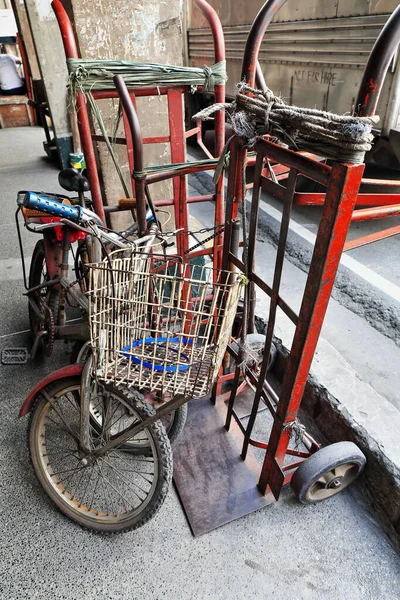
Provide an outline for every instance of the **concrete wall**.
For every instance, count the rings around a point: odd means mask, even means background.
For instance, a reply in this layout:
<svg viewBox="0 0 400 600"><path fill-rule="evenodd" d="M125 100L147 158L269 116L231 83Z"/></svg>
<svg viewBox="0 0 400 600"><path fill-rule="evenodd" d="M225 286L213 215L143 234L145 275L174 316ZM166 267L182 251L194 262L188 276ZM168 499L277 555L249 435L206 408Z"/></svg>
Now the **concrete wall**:
<svg viewBox="0 0 400 600"><path fill-rule="evenodd" d="M90 3L79 0L70 0L81 55L85 58L116 59L167 64L182 64L183 58L181 4L181 0L172 0L161 2L154 0L96 0ZM138 113L143 135L167 135L168 131L166 98L158 97L138 99ZM99 152L107 203L114 204L118 198L124 196L122 188L106 149L99 143ZM165 143L145 147L145 164L158 164L170 162L169 146ZM99 104L109 132L113 131L117 109L116 102L104 101ZM117 152L129 190L131 185L126 151L123 146L117 146ZM151 190L153 198L172 197L172 189L170 184L156 184ZM117 227L126 225L126 216L122 222L114 220L113 225Z"/></svg>
<svg viewBox="0 0 400 600"><path fill-rule="evenodd" d="M58 25L51 7L51 0L25 0L26 10L30 25L42 80L45 87L55 135L57 142L59 154L63 159L63 165L68 167L68 155L72 148L71 141L71 132L68 115L68 105L66 85L67 81L67 73L64 50Z"/></svg>

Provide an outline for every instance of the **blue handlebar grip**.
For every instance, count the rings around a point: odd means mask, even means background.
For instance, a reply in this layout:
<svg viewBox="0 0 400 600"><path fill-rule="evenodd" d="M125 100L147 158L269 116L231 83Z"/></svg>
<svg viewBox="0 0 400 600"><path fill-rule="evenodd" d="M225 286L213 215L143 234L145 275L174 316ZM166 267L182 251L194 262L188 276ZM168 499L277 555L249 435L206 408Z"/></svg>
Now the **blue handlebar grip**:
<svg viewBox="0 0 400 600"><path fill-rule="evenodd" d="M72 206L67 204L63 204L57 201L38 194L34 192L27 192L23 202L24 207L34 210L37 210L61 218L66 218L74 222L79 222L81 219L82 207L78 206Z"/></svg>

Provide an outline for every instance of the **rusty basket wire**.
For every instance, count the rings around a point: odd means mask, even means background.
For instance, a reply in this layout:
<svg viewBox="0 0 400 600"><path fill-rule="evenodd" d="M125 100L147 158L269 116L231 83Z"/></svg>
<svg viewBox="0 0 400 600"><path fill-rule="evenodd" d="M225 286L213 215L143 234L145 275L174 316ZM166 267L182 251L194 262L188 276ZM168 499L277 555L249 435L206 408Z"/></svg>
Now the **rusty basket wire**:
<svg viewBox="0 0 400 600"><path fill-rule="evenodd" d="M93 353L94 374L98 379L131 386L144 391L157 391L172 398L179 395L189 398L199 397L208 393L217 376L230 336L242 288L245 283L243 275L218 270L217 279L211 267L185 264L178 258L145 256L136 251L117 250L101 263L90 265L90 301L89 318Z"/></svg>

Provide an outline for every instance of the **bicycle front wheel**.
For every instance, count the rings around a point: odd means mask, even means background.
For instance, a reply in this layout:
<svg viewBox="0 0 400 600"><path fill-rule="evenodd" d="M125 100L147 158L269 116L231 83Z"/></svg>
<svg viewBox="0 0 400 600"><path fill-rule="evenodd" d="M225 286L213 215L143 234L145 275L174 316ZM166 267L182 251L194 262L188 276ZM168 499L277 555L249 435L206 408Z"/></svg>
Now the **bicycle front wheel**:
<svg viewBox="0 0 400 600"><path fill-rule="evenodd" d="M141 431L132 441L128 452L125 444L96 459L95 463L84 466L82 462L83 454L79 449L78 440L80 412L80 378L68 378L46 387L46 398L40 394L32 411L29 430L29 446L32 463L37 477L44 490L60 511L80 525L93 530L107 533L120 532L135 529L143 525L153 517L161 507L167 495L172 475L172 454L168 438L162 426L156 423ZM151 407L136 397L134 393L119 390L107 384L97 394L98 406L104 406L103 426L101 430L90 425L91 447L96 448L105 444L108 437L146 419L151 413Z"/></svg>

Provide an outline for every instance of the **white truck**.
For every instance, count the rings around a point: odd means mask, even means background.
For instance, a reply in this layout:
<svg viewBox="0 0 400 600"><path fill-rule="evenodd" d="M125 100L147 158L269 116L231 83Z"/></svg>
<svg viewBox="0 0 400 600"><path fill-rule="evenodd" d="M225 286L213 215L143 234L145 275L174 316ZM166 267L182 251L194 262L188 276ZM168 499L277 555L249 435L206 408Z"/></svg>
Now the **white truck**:
<svg viewBox="0 0 400 600"><path fill-rule="evenodd" d="M363 70L375 40L392 12L398 5L397 0L290 0L278 11L266 32L260 50L259 61L268 87L290 104L327 110L341 114L353 112ZM228 98L234 96L236 83L240 81L242 60L246 41L252 21L263 4L262 0L209 0L221 19L225 37L228 80L226 89ZM368 157L395 168L400 168L400 69L397 51L392 60L384 85L377 110L380 120L376 130L376 140L373 153ZM188 65L210 64L213 60L213 49L211 33L199 11L193 10L188 1Z"/></svg>

